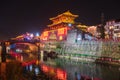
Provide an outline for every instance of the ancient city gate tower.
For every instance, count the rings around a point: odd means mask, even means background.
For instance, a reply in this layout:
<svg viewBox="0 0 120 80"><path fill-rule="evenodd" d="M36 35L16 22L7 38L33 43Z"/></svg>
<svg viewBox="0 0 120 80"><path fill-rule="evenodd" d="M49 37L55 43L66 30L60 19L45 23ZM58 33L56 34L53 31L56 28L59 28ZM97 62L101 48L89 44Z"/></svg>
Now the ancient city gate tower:
<svg viewBox="0 0 120 80"><path fill-rule="evenodd" d="M75 24L75 21L74 21L76 17L77 19L78 15L73 15L70 11L66 11L68 12L65 12L55 17L49 19L52 21L52 24L48 25L48 26L44 31L41 36L41 41L43 41L43 42L51 44L57 42L65 41L67 37L68 30Z"/></svg>

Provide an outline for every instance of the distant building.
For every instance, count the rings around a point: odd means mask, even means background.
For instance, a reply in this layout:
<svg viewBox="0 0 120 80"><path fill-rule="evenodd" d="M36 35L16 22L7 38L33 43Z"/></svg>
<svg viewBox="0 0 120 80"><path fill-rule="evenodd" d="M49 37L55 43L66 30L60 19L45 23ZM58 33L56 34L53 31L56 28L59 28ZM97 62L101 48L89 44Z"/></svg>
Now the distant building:
<svg viewBox="0 0 120 80"><path fill-rule="evenodd" d="M87 28L88 30L88 26L80 24L79 24L75 26L70 30L68 31L67 40L66 42L69 43L78 43L82 41L80 40L96 40L96 36L95 38L94 34L90 33L92 31L88 32Z"/></svg>
<svg viewBox="0 0 120 80"><path fill-rule="evenodd" d="M26 32L26 33L18 36L14 38L11 38L11 40L22 41L39 41L40 40L40 36L39 35L35 35L32 33L30 33Z"/></svg>
<svg viewBox="0 0 120 80"><path fill-rule="evenodd" d="M93 36L97 38L99 37L99 35L98 26L90 26L87 28L87 32L91 33L92 35Z"/></svg>
<svg viewBox="0 0 120 80"><path fill-rule="evenodd" d="M120 40L120 19L116 20L110 20L106 22L105 28L106 38L114 40Z"/></svg>

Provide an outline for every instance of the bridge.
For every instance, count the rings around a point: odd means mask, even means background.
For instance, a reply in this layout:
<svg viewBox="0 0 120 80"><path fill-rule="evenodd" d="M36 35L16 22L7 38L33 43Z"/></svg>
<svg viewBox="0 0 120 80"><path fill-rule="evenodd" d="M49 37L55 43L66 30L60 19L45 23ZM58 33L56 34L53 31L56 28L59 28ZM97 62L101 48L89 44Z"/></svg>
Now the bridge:
<svg viewBox="0 0 120 80"><path fill-rule="evenodd" d="M38 58L38 52L39 54L40 50L39 47L40 49L39 45L40 47L40 41L35 40L37 41L33 40L35 41L27 41L13 40L7 40L5 41L1 41L1 47L3 48L0 49L1 53L0 58L1 58L1 62L4 62L12 60L17 60L23 62L28 62L33 60L37 60ZM26 47L27 44L28 48L25 53L25 50L24 50L21 52L19 52L19 50L20 49L15 49L18 50L18 51L14 51L16 50L11 48L10 49L11 45L15 45L13 44L18 45L22 45L18 48L23 49L22 47ZM36 48L36 52L31 52L28 50L33 48L35 50ZM9 51L6 50L8 47ZM24 43L25 46L23 46ZM39 52L37 51L39 50Z"/></svg>

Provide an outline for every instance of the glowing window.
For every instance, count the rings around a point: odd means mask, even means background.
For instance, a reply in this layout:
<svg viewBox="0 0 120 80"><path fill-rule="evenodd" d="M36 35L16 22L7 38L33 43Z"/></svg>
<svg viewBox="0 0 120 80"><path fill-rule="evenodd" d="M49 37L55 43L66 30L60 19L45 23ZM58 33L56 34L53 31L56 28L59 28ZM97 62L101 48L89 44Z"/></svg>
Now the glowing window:
<svg viewBox="0 0 120 80"><path fill-rule="evenodd" d="M43 36L48 36L48 31L47 31L43 33L45 35Z"/></svg>
<svg viewBox="0 0 120 80"><path fill-rule="evenodd" d="M62 29L58 29L58 35L64 34L65 30L64 28L60 28Z"/></svg>
<svg viewBox="0 0 120 80"><path fill-rule="evenodd" d="M59 40L63 40L63 37L61 36L59 36Z"/></svg>

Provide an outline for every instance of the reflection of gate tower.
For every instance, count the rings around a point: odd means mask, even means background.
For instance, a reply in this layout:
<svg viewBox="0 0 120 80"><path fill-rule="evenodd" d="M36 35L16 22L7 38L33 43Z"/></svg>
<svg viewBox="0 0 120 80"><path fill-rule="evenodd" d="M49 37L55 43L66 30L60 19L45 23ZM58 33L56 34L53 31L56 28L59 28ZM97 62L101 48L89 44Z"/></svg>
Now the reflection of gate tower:
<svg viewBox="0 0 120 80"><path fill-rule="evenodd" d="M78 18L78 15L74 15L70 12L68 11L66 12L61 14L55 17L49 19L52 21L52 24L48 25L48 27L46 28L41 36L41 40L47 42L56 42L54 41L58 42L62 41L66 41L67 36L67 32L69 28L73 26L75 23L75 21L74 21L77 16Z"/></svg>

